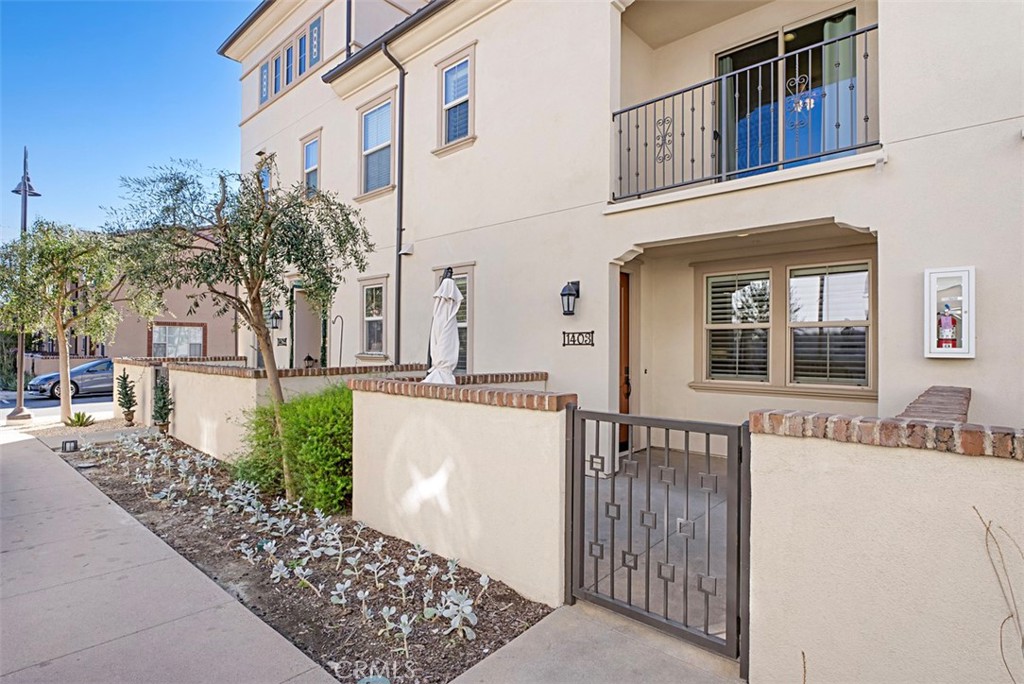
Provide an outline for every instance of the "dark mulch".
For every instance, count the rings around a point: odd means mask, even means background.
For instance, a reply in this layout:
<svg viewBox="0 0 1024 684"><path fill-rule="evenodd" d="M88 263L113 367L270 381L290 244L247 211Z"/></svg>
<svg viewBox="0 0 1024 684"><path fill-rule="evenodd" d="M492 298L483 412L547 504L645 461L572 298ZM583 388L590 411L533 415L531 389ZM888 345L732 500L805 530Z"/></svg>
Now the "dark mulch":
<svg viewBox="0 0 1024 684"><path fill-rule="evenodd" d="M234 512L199 488L187 493L187 478L176 471L177 460L204 457L173 439L145 437L138 444L104 445L82 453L64 455L71 465L100 464L79 470L92 483L314 660L343 681L356 681L369 674L389 675L392 682L448 682L523 632L551 611L548 607L528 600L494 579L472 607L480 620L473 628L476 639L471 641L455 632L445 634L451 620L441 616L424 618L424 592L433 589L433 606L452 585L475 600L482 589L479 574L461 566L454 573L454 583L441 577L448 572L448 560L431 554L413 571L412 544L358 525L348 517L333 516L327 525L319 524L312 511L281 511L271 515L291 518L296 529L284 537L260 530L251 512ZM322 595L292 576L274 583L271 578L273 563L263 551L254 565L237 549L241 543L256 548L271 540L278 544L273 556L294 568L306 556L305 568L313 571L308 580ZM319 534L329 524L340 524L344 553L333 557L308 558L308 552L299 552L298 536L305 530ZM397 609L390 621L397 624L401 615L416 616L406 654L399 629L381 635L386 622L380 611L388 606ZM365 568L358 576L345 576L346 559L361 553L358 567L390 558L380 588ZM223 492L233 483L226 468L209 460L194 476L210 475L206 485ZM165 453L175 459L169 474L151 455L148 467L142 449ZM344 606L331 603L331 589L344 580L351 581ZM405 604L395 582L399 565L416 578L407 586ZM173 481L180 494L170 504L152 497ZM367 621L357 591L370 591L364 606L373 613ZM145 488L135 480L138 473L153 475ZM427 568L433 564L440 568L434 579L428 579ZM274 502L265 496L261 501L269 510Z"/></svg>

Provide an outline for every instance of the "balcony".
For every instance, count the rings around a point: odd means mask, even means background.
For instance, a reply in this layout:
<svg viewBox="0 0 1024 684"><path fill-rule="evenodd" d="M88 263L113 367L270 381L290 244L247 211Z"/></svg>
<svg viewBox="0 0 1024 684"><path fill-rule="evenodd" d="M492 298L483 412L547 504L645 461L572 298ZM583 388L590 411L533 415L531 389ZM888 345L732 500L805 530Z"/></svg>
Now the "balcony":
<svg viewBox="0 0 1024 684"><path fill-rule="evenodd" d="M715 57L717 76L613 113L613 147L615 155L612 183L612 200L619 201L690 186L730 181L851 155L879 144L877 88L877 24L854 30L853 13L831 17L799 30L768 38Z"/></svg>

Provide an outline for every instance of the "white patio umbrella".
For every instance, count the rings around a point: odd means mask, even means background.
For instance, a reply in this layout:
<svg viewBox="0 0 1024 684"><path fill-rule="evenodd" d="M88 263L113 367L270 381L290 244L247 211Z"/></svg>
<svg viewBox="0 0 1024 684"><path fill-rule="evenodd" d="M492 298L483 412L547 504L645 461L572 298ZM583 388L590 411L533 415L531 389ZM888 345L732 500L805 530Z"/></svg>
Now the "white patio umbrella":
<svg viewBox="0 0 1024 684"><path fill-rule="evenodd" d="M446 274L433 296L433 315L429 345L432 364L428 374L422 382L429 383L455 385L454 371L457 367L460 349L458 333L457 313L464 298L450 275Z"/></svg>

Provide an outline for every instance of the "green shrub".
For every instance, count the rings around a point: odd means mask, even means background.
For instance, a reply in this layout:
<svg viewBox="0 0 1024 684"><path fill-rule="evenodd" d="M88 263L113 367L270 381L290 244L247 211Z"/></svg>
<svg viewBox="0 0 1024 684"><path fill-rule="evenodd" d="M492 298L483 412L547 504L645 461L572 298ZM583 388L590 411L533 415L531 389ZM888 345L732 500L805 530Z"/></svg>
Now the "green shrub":
<svg viewBox="0 0 1024 684"><path fill-rule="evenodd" d="M281 464L280 449L274 430L274 415L272 406L264 404L258 406L246 414L244 442L246 447L245 455L233 465L233 477L249 481L259 484L261 492L273 495L284 492Z"/></svg>
<svg viewBox="0 0 1024 684"><path fill-rule="evenodd" d="M317 394L303 395L290 400L282 406L283 437L297 496L301 496L308 507L332 512L341 509L352 491L351 461L352 443L352 396L346 386L334 385ZM260 485L261 491L273 494L283 492L283 477L281 469L281 449L274 432L274 414L271 405L261 405L247 415L245 441L248 452L234 467L234 476L253 481Z"/></svg>
<svg viewBox="0 0 1024 684"><path fill-rule="evenodd" d="M71 427L88 427L94 424L94 417L83 412L75 412L68 421L64 424Z"/></svg>

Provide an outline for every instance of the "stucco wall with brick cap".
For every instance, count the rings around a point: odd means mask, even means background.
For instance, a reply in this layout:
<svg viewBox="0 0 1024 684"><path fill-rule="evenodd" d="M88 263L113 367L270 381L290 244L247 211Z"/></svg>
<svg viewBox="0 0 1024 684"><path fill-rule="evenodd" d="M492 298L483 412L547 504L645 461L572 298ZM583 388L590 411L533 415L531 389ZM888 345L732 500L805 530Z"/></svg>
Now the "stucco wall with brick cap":
<svg viewBox="0 0 1024 684"><path fill-rule="evenodd" d="M750 682L798 681L809 672L819 681L895 682L994 682L1007 680L1001 653L1000 636L1008 659L1016 633L999 630L1010 610L999 583L1024 571L1010 541L1024 542L1024 429L967 423L970 389L933 386L894 419L804 411L761 410L750 413ZM999 550L985 537L987 523L1006 554L1004 565L999 562Z"/></svg>
<svg viewBox="0 0 1024 684"><path fill-rule="evenodd" d="M816 438L894 448L905 447L955 453L970 456L990 456L1024 461L1024 428L967 423L971 389L935 386L923 393L899 415L891 418L797 411L763 409L750 412L750 429L752 433Z"/></svg>

